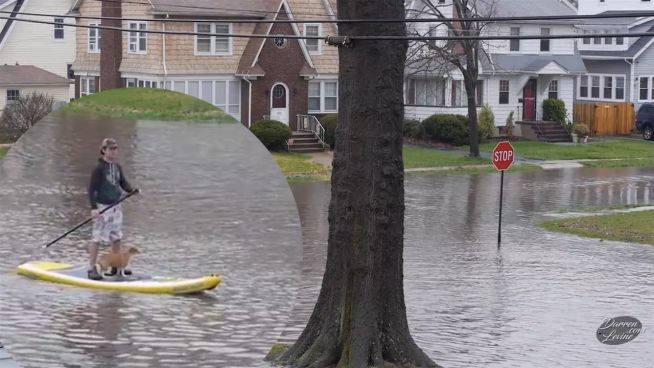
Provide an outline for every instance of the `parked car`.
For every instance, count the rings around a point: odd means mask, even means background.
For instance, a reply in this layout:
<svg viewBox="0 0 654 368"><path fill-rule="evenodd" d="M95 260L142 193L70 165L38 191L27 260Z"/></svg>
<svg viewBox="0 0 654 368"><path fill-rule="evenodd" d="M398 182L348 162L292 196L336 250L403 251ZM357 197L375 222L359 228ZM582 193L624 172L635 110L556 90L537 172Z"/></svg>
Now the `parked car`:
<svg viewBox="0 0 654 368"><path fill-rule="evenodd" d="M635 124L636 130L642 133L643 139L648 140L654 140L654 103L643 103L637 113Z"/></svg>

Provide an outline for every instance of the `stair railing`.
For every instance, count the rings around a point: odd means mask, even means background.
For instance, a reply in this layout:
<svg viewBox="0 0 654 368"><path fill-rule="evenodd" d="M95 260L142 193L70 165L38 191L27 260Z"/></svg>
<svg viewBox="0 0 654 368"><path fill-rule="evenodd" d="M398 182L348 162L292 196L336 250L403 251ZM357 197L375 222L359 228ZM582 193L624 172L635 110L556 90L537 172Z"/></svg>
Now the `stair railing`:
<svg viewBox="0 0 654 368"><path fill-rule="evenodd" d="M325 130L318 120L315 116L311 115L297 114L297 131L305 131L312 132L324 147L325 145Z"/></svg>

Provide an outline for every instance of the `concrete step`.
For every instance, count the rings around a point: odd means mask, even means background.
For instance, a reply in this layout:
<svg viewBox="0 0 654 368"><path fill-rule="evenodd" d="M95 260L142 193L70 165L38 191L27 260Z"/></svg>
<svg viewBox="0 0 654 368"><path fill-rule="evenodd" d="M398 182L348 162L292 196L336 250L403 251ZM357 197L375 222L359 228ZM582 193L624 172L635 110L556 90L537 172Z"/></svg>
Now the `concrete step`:
<svg viewBox="0 0 654 368"><path fill-rule="evenodd" d="M324 150L322 147L318 148L299 148L291 147L289 151L291 152L300 153L309 153L320 152L324 152Z"/></svg>
<svg viewBox="0 0 654 368"><path fill-rule="evenodd" d="M303 138L308 138L315 137L315 134L314 134L310 132L293 132L292 135L292 137Z"/></svg>
<svg viewBox="0 0 654 368"><path fill-rule="evenodd" d="M313 137L311 138L290 138L292 139L294 144L303 143L319 143L319 141L317 138Z"/></svg>
<svg viewBox="0 0 654 368"><path fill-rule="evenodd" d="M292 148L321 148L323 147L322 144L318 143L294 143L289 146Z"/></svg>

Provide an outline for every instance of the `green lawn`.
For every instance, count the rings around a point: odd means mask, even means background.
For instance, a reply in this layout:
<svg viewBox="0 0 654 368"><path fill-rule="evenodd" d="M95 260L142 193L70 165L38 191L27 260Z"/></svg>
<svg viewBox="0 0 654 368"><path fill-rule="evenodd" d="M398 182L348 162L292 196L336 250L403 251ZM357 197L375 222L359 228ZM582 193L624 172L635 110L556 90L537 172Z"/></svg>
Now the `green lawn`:
<svg viewBox="0 0 654 368"><path fill-rule="evenodd" d="M654 167L654 159L635 159L617 160L608 160L592 161L582 162L583 165L588 167L603 168L615 168L638 167Z"/></svg>
<svg viewBox="0 0 654 368"><path fill-rule="evenodd" d="M196 121L210 121L231 123L236 121L233 117L205 101L177 92L159 89L141 88L124 88L110 90L83 97L73 101L62 108L61 112L86 113L112 118L136 120Z"/></svg>
<svg viewBox="0 0 654 368"><path fill-rule="evenodd" d="M4 156L7 152L9 149L9 147L0 147L0 159L4 157Z"/></svg>
<svg viewBox="0 0 654 368"><path fill-rule="evenodd" d="M304 154L280 152L272 153L273 157L284 174L288 176L299 175L329 175L329 169L323 165L316 163L311 160L311 156Z"/></svg>
<svg viewBox="0 0 654 368"><path fill-rule="evenodd" d="M607 215L582 217L578 218L547 221L541 224L542 227L548 230L578 235L588 237L636 243L654 244L654 226L651 225L654 220L654 211L639 211L641 212L622 213Z"/></svg>
<svg viewBox="0 0 654 368"><path fill-rule="evenodd" d="M434 167L459 166L491 164L490 160L479 158L471 158L461 154L447 152L426 148L405 146L403 149L404 164L404 168Z"/></svg>
<svg viewBox="0 0 654 368"><path fill-rule="evenodd" d="M654 146L652 142L624 139L613 139L594 143L567 145L530 141L519 141L511 143L515 150L517 156L526 158L548 160L598 159L620 159L647 158L651 157L654 150ZM488 152L491 152L496 144L494 143L481 144L480 150Z"/></svg>

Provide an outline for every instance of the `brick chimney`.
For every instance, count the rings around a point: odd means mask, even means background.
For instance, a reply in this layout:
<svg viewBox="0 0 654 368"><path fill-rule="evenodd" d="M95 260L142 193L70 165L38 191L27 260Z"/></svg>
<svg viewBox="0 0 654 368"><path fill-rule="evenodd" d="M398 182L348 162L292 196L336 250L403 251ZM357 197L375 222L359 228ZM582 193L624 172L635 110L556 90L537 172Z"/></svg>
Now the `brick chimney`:
<svg viewBox="0 0 654 368"><path fill-rule="evenodd" d="M101 40L100 45L101 49L100 62L100 90L107 90L122 87L119 69L122 61L122 32L118 31L100 29ZM103 1L101 7L101 15L104 17L113 17L120 18L122 15L121 1ZM102 19L101 24L103 26L121 28L122 24L120 20Z"/></svg>

